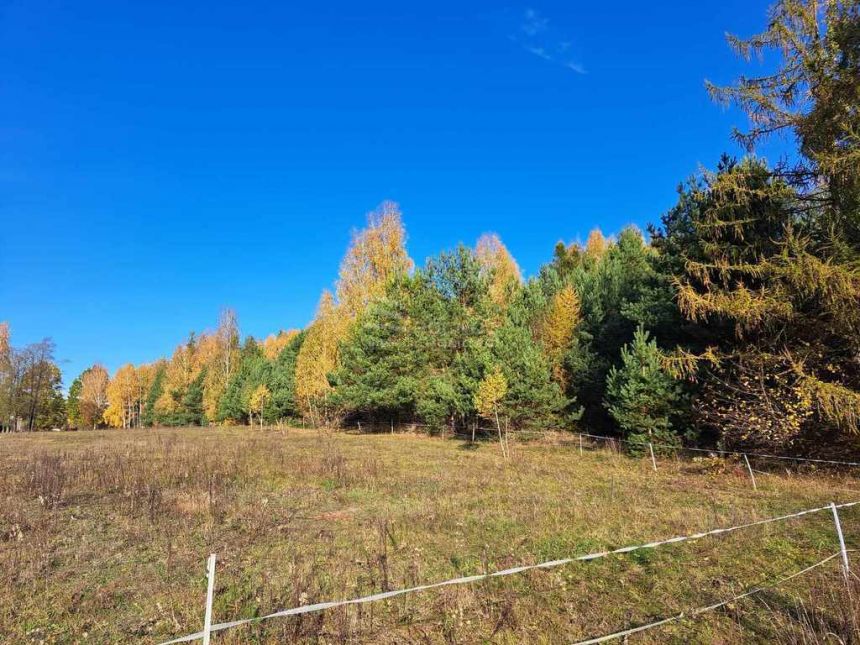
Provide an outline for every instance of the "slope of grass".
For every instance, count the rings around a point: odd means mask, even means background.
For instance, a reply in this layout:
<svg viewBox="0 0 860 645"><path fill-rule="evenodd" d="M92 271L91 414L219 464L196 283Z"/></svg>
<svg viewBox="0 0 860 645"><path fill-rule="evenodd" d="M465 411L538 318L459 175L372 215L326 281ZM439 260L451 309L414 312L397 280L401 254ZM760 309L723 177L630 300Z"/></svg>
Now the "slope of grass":
<svg viewBox="0 0 860 645"><path fill-rule="evenodd" d="M503 461L497 446L410 435L362 435L300 430L220 428L0 436L0 642L157 642L201 629L205 591L205 559L211 551L218 555L214 615L216 622L258 615L309 602L351 597L746 522L829 503L860 499L860 486L853 476L823 471L759 475L759 492L753 492L742 466L723 461L661 459L655 474L649 460L631 459L607 450L578 451L578 444L555 437L513 446L513 460ZM747 529L723 536L489 581L406 596L383 602L270 621L217 634L216 643L341 642L556 643L599 635L717 601L820 560L838 549L831 515L820 513L791 521ZM640 642L828 642L827 631L846 639L860 637L835 560L807 576L717 612L633 637ZM860 507L842 512L849 549L860 544Z"/></svg>

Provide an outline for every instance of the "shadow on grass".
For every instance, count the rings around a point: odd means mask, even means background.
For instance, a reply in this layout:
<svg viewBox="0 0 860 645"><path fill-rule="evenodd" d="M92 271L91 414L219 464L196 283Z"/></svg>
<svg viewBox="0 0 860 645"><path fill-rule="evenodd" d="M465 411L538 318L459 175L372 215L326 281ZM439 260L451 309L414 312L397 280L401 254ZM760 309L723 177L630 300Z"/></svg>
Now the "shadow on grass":
<svg viewBox="0 0 860 645"><path fill-rule="evenodd" d="M765 590L756 595L754 600L768 609L770 620L764 620L756 613L731 610L726 612L751 633L759 636L765 642L773 642L778 635L786 636L789 629L798 630L794 637L802 640L790 642L819 642L813 637L818 633L830 634L840 642L852 642L852 627L849 621L839 614L838 599L835 603L833 598L826 598L831 602L823 604L814 602L810 604L788 594L770 590Z"/></svg>

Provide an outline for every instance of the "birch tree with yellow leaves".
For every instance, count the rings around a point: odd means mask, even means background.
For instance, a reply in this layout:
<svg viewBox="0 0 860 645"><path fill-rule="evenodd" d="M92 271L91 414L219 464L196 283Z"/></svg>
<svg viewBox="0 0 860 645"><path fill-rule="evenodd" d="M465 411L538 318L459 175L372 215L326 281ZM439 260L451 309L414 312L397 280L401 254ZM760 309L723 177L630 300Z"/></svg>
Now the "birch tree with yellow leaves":
<svg viewBox="0 0 860 645"><path fill-rule="evenodd" d="M341 263L337 288L337 301L344 315L354 320L368 305L372 300L381 296L387 283L393 276L409 272L413 264L406 251L406 235L399 206L395 202L385 201L367 216L367 227L356 233Z"/></svg>
<svg viewBox="0 0 860 645"><path fill-rule="evenodd" d="M193 332L187 341L177 347L167 365L165 372L163 392L157 401L155 407L157 412L160 417L168 420L181 411L181 402L189 386L200 374L201 366L195 356L197 345L197 340Z"/></svg>
<svg viewBox="0 0 860 645"><path fill-rule="evenodd" d="M275 334L271 334L264 339L262 343L262 350L265 357L270 361L274 361L280 354L296 337L300 333L299 330L291 329L293 330L282 330Z"/></svg>
<svg viewBox="0 0 860 645"><path fill-rule="evenodd" d="M315 319L307 331L306 337L297 358L295 383L297 400L303 412L311 417L312 423L318 424L326 420L328 415L328 398L332 389L328 379L328 374L334 371L337 365L338 351L338 343L345 337L349 320L340 312L330 291L324 291L320 301Z"/></svg>
<svg viewBox="0 0 860 645"><path fill-rule="evenodd" d="M251 394L249 400L249 407L250 421L253 425L253 418L255 415L259 417L260 428L263 428L265 408L271 398L271 393L267 385L261 384Z"/></svg>
<svg viewBox="0 0 860 645"><path fill-rule="evenodd" d="M351 243L341 263L337 288L337 301L328 290L323 293L314 322L310 326L297 358L296 369L296 395L302 411L310 416L314 424L329 420L330 413L329 398L332 388L327 377L338 367L338 346L348 337L352 327L371 302L382 296L389 281L396 276L408 272L413 266L405 248L406 237L398 205L392 202L385 202L369 214L367 227L354 235Z"/></svg>
<svg viewBox="0 0 860 645"><path fill-rule="evenodd" d="M203 398L204 413L209 420L216 419L219 402L225 391L227 384L237 368L240 353L239 346L239 329L237 316L234 310L227 308L221 312L217 329L214 334L207 337L208 345L205 349L205 354L198 359L198 363L206 369Z"/></svg>
<svg viewBox="0 0 860 645"><path fill-rule="evenodd" d="M13 369L10 339L9 325L5 322L0 322L0 428L4 427L11 419L13 415L14 386Z"/></svg>
<svg viewBox="0 0 860 645"><path fill-rule="evenodd" d="M80 415L82 424L95 429L102 420L104 412L108 405L108 396L107 392L109 381L109 375L105 367L99 364L95 364L83 373L81 379L82 383L80 397Z"/></svg>
<svg viewBox="0 0 860 645"><path fill-rule="evenodd" d="M474 396L474 404L480 416L495 421L502 454L505 459L509 458L509 447L507 435L507 421L503 432L499 417L499 408L508 392L508 383L500 368L496 366L480 381Z"/></svg>
<svg viewBox="0 0 860 645"><path fill-rule="evenodd" d="M133 427L139 415L139 406L141 391L136 368L130 363L121 367L110 381L106 390L108 404L104 412L104 421L112 426L125 429Z"/></svg>

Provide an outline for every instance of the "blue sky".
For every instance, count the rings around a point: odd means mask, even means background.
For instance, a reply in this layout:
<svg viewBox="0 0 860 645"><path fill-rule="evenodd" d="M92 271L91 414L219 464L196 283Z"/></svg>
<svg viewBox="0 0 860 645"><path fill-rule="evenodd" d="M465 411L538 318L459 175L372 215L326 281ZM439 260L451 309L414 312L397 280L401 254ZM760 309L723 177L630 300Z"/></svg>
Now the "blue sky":
<svg viewBox="0 0 860 645"><path fill-rule="evenodd" d="M595 225L611 234L627 224L654 221L674 202L676 185L702 165L713 168L721 152L740 152L729 139L732 125L744 125L742 114L713 105L703 88L705 78L725 83L751 68L735 58L723 41L726 30L747 36L765 26L766 1L732 0L708 3L554 2L502 6L496 3L261 2L116 2L0 1L0 319L10 321L15 345L53 336L67 381L95 360L115 369L124 362L145 362L167 354L191 331L212 327L222 306L235 307L244 333L259 335L308 324L322 289L332 284L352 229L362 226L366 212L386 198L401 203L412 257L420 264L428 256L495 230L529 275L549 258L555 241L583 239Z"/></svg>

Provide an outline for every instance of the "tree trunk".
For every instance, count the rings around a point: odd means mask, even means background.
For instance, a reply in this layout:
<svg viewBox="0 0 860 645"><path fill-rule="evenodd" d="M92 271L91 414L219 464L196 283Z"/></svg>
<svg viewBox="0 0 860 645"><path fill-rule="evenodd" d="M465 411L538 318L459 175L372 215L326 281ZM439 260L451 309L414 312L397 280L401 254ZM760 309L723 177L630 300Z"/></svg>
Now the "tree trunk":
<svg viewBox="0 0 860 645"><path fill-rule="evenodd" d="M507 459L507 452L504 439L503 440L502 432L499 420L498 410L496 406L494 406L495 420L496 420L498 435L503 456L503 458Z"/></svg>

